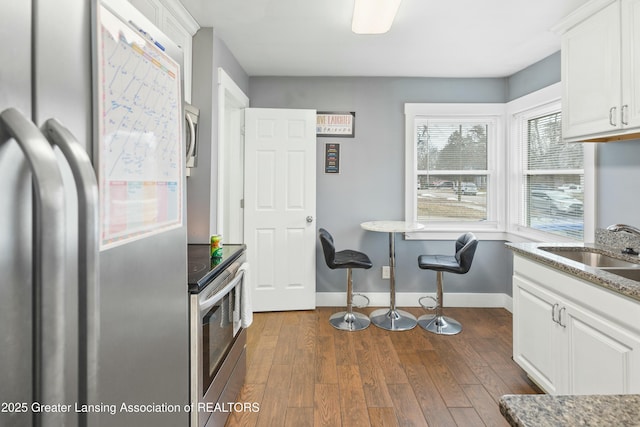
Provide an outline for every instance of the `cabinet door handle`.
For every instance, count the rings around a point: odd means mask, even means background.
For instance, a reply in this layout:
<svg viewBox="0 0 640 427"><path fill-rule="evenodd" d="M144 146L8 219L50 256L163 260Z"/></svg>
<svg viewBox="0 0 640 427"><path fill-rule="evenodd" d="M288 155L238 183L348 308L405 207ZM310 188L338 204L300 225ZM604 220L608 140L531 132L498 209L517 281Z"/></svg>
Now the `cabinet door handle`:
<svg viewBox="0 0 640 427"><path fill-rule="evenodd" d="M558 320L556 320L556 314L555 312L559 305L558 303L554 303L552 307L552 318L553 322L558 323Z"/></svg>
<svg viewBox="0 0 640 427"><path fill-rule="evenodd" d="M566 328L566 323L563 323L562 318L562 313L565 312L566 312L566 307L563 307L559 310L558 315L558 321L557 323L564 328Z"/></svg>
<svg viewBox="0 0 640 427"><path fill-rule="evenodd" d="M610 125L615 127L616 126L616 122L612 121L614 120L615 113L617 109L617 107L613 106L615 107L611 107L609 111L609 121Z"/></svg>
<svg viewBox="0 0 640 427"><path fill-rule="evenodd" d="M628 120L625 120L627 113L628 109L628 105L626 104L622 106L621 115L621 121L624 126L628 125Z"/></svg>

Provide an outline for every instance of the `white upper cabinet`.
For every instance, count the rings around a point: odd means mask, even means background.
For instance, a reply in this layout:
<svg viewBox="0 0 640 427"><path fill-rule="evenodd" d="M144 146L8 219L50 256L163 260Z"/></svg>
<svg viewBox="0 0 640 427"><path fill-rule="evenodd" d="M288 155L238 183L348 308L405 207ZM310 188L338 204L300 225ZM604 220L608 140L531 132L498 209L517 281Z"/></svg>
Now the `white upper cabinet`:
<svg viewBox="0 0 640 427"><path fill-rule="evenodd" d="M178 0L128 0L167 36L183 50L183 61L184 97L186 102L191 102L192 63L192 36L198 31L199 27L197 23L186 10Z"/></svg>
<svg viewBox="0 0 640 427"><path fill-rule="evenodd" d="M640 0L627 0L622 2L622 28L623 40L627 39L627 42L622 42L622 89L623 119L627 122L629 127L640 128L640 16Z"/></svg>
<svg viewBox="0 0 640 427"><path fill-rule="evenodd" d="M593 0L577 10L556 27L562 32L563 131L563 137L568 141L605 141L639 137L640 122L640 60L637 51L640 47L640 0Z"/></svg>

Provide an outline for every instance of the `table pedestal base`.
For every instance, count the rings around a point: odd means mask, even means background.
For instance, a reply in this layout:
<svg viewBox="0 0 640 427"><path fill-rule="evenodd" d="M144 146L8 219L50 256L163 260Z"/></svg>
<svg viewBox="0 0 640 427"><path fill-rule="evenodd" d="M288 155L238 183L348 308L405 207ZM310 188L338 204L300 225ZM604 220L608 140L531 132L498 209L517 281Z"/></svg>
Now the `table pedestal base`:
<svg viewBox="0 0 640 427"><path fill-rule="evenodd" d="M417 324L416 317L405 311L394 309L378 309L371 313L370 318L373 324L383 329L393 331L401 331L413 329Z"/></svg>

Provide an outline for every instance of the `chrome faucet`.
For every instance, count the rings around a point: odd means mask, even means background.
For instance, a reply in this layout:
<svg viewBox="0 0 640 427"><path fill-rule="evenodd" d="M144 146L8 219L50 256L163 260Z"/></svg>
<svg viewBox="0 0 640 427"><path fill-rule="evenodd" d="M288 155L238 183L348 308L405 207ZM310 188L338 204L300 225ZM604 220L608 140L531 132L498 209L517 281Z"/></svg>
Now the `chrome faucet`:
<svg viewBox="0 0 640 427"><path fill-rule="evenodd" d="M640 237L640 229L630 225L622 224L614 224L605 228L609 231L616 232L624 231L631 234L635 235L636 237ZM622 250L622 253L630 255L639 255L632 247L628 247Z"/></svg>
<svg viewBox="0 0 640 427"><path fill-rule="evenodd" d="M616 232L625 231L640 237L640 229L636 228L636 227L624 224L615 224L607 227L608 232L609 231Z"/></svg>

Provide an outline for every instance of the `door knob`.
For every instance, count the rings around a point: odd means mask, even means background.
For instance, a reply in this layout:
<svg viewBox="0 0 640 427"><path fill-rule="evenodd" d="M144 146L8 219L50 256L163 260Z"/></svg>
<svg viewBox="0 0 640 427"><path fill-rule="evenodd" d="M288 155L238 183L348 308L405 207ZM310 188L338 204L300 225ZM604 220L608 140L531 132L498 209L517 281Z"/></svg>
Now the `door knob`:
<svg viewBox="0 0 640 427"><path fill-rule="evenodd" d="M306 218L306 222L309 223L313 222L313 217L311 216L307 216Z"/></svg>

